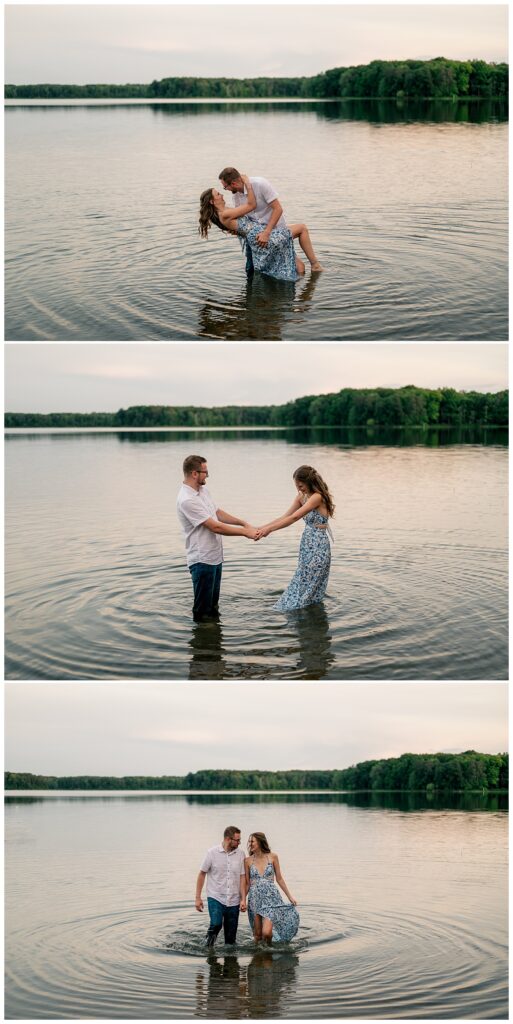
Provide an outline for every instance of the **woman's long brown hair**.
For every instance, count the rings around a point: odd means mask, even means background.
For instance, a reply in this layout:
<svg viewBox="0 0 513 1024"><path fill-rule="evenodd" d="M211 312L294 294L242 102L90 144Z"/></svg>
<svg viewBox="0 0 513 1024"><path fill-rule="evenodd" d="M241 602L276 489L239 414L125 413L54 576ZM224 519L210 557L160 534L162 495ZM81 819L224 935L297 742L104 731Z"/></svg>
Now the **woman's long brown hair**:
<svg viewBox="0 0 513 1024"><path fill-rule="evenodd" d="M213 224L221 230L229 233L233 233L222 224L213 202L213 189L209 188L204 191L200 197L199 231L201 238L207 238L210 226Z"/></svg>
<svg viewBox="0 0 513 1024"><path fill-rule="evenodd" d="M293 477L294 481L298 481L306 485L311 494L316 493L320 494L327 509L329 517L333 517L335 512L335 506L327 485L321 476L313 467L306 465L302 465L294 472Z"/></svg>
<svg viewBox="0 0 513 1024"><path fill-rule="evenodd" d="M263 832L253 832L250 836L248 842L248 850L249 852L251 838L255 838L259 844L261 852L266 854L272 852L267 839Z"/></svg>

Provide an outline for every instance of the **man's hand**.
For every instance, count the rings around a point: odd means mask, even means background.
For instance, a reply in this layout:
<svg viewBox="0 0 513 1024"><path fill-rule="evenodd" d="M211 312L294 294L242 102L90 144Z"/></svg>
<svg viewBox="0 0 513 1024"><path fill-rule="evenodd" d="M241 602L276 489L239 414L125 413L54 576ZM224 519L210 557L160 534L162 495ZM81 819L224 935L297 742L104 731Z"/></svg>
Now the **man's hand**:
<svg viewBox="0 0 513 1024"><path fill-rule="evenodd" d="M269 230L264 230L257 235L256 238L257 243L262 247L267 246L269 240L270 234Z"/></svg>
<svg viewBox="0 0 513 1024"><path fill-rule="evenodd" d="M246 902L243 899L240 904L240 911L242 912L246 912L247 906Z"/></svg>
<svg viewBox="0 0 513 1024"><path fill-rule="evenodd" d="M203 912L204 908L204 904L202 899L198 897L198 898L195 899L195 907L196 911L201 912Z"/></svg>
<svg viewBox="0 0 513 1024"><path fill-rule="evenodd" d="M245 536L250 539L255 541L259 539L257 529L253 527L249 526L245 529Z"/></svg>

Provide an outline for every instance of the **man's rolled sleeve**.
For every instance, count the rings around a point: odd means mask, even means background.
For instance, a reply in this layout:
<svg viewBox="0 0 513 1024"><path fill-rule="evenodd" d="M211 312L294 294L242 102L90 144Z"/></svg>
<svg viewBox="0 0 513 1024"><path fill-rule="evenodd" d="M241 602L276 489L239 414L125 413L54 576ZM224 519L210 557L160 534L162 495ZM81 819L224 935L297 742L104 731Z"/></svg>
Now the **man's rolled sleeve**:
<svg viewBox="0 0 513 1024"><path fill-rule="evenodd" d="M212 860L211 853L207 852L200 867L200 871L205 873L209 871L212 865Z"/></svg>
<svg viewBox="0 0 513 1024"><path fill-rule="evenodd" d="M270 204L270 203L279 198L278 195L273 187L269 182L266 181L261 183L260 190L262 195L266 202Z"/></svg>
<svg viewBox="0 0 513 1024"><path fill-rule="evenodd" d="M198 495L198 498L188 498L182 502L181 506L183 513L189 522L194 526L198 526L205 522L210 518L210 514L205 508Z"/></svg>

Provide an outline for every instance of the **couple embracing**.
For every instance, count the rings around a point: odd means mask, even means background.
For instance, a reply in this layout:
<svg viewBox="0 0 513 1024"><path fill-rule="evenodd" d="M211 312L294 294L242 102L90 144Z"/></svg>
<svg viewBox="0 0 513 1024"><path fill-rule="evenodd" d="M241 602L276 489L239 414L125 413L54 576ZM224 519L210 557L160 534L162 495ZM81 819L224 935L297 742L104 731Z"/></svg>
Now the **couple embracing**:
<svg viewBox="0 0 513 1024"><path fill-rule="evenodd" d="M219 179L224 189L233 195L235 206L228 206L221 192L214 188L208 188L200 196L199 234L206 239L212 224L222 231L237 236L246 255L246 270L249 275L255 270L280 280L297 281L305 272L305 263L295 254L294 241L296 237L311 266L312 272L319 272L323 269L315 254L306 224L299 223L287 226L277 193L269 181L262 177L249 177L230 166L220 172Z"/></svg>
<svg viewBox="0 0 513 1024"><path fill-rule="evenodd" d="M209 476L207 460L202 456L190 455L183 462L184 480L177 499L177 514L184 535L187 563L192 579L194 594L193 617L196 622L219 618L219 604L223 558L222 536L241 536L258 542L272 533L304 520L304 529L301 540L297 569L288 587L273 607L284 612L303 608L323 600L326 592L331 562L331 542L333 538L330 525L335 509L334 502L327 485L315 468L303 464L294 471L293 478L297 494L291 506L283 515L260 527L256 527L216 506L205 483Z"/></svg>
<svg viewBox="0 0 513 1024"><path fill-rule="evenodd" d="M229 826L224 830L222 843L209 849L204 858L198 875L196 887L195 907L198 912L203 912L202 890L206 879L207 885L207 900L210 922L206 937L207 946L213 946L222 927L226 944L235 944L240 911L247 912L255 941L270 944L273 938L277 941L290 941L295 935L299 926L299 915L296 909L296 900L291 896L281 872L278 855L272 851L264 832L254 832L249 836L247 857L241 848L241 830L235 826ZM282 889L290 902L285 904L274 882Z"/></svg>

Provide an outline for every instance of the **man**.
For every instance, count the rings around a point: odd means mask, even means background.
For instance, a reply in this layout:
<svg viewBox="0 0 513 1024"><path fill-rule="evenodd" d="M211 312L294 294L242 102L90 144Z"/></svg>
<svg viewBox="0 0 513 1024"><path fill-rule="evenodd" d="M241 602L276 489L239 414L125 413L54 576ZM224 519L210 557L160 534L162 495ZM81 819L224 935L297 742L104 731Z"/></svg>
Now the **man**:
<svg viewBox="0 0 513 1024"><path fill-rule="evenodd" d="M275 227L284 228L288 226L293 239L297 238L302 249L310 263L312 271L319 272L323 269L315 254L307 227L302 223L287 225L283 214L283 210L276 191L268 180L262 177L255 177L249 176L257 204L255 209L248 215L251 219L262 222L266 225L264 230L257 235L257 241L259 245L265 247L268 243L271 232ZM226 167L219 173L219 179L223 187L233 194L235 206L243 205L247 199L246 189L239 171L232 167ZM246 271L248 275L254 273L254 267L250 247L246 245Z"/></svg>
<svg viewBox="0 0 513 1024"><path fill-rule="evenodd" d="M230 826L225 828L222 843L209 849L204 857L197 880L196 888L195 907L198 912L203 912L204 904L201 896L205 879L207 879L207 900L210 922L206 937L207 946L213 946L222 926L226 945L235 943L240 909L246 911L246 893L244 859L244 851L240 849L241 833L238 827Z"/></svg>
<svg viewBox="0 0 513 1024"><path fill-rule="evenodd" d="M254 211L248 215L252 219L266 224L266 229L257 236L258 245L266 246L273 227L287 227L283 214L283 210L275 190L269 181L262 177L250 177L257 205ZM220 172L219 179L224 188L233 194L235 206L239 206L245 203L247 194L240 173L234 167L227 167ZM254 269L250 250L247 246L246 255L247 259L246 266L247 273L252 273Z"/></svg>
<svg viewBox="0 0 513 1024"><path fill-rule="evenodd" d="M216 506L206 486L208 475L207 461L201 455L187 456L183 464L184 480L177 499L177 513L185 538L187 564L192 578L194 594L193 617L196 622L219 617L219 602L223 556L222 536L242 536L256 541L257 530L248 523L229 514Z"/></svg>

